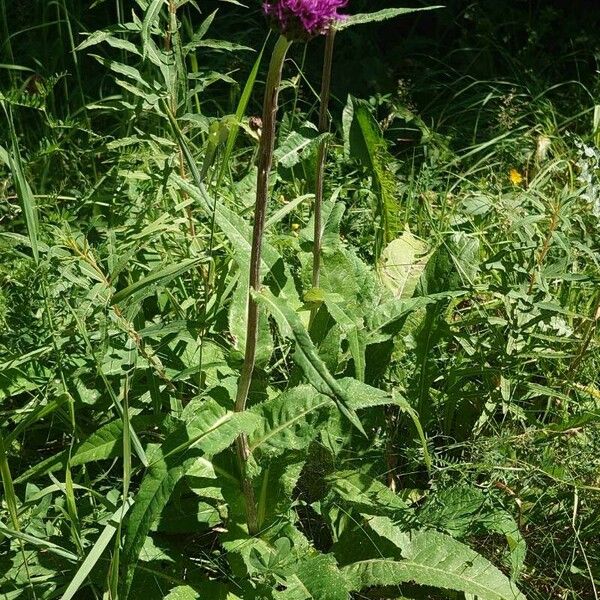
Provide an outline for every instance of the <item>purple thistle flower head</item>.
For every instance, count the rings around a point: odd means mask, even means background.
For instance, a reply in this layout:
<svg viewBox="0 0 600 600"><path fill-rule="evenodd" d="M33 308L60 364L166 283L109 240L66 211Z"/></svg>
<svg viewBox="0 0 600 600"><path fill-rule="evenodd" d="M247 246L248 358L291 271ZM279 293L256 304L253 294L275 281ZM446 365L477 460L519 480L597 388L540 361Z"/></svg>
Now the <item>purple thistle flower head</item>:
<svg viewBox="0 0 600 600"><path fill-rule="evenodd" d="M343 19L344 15L338 14L338 10L346 5L349 0L264 0L263 5L264 12L270 20L273 27L277 29L290 40L307 40L313 37L327 32L330 26L339 20Z"/></svg>

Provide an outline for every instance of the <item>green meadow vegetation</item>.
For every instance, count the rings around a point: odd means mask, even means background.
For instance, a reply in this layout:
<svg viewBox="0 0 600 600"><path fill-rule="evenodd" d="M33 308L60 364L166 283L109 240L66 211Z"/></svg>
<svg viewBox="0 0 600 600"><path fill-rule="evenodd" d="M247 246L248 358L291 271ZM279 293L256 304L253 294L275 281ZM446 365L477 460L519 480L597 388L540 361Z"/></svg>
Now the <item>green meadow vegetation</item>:
<svg viewBox="0 0 600 600"><path fill-rule="evenodd" d="M410 600L598 600L600 591L600 23L600 6L582 1L502 0L432 2L309 0L269 0L272 6L339 7L344 17L328 30L290 44L255 0L0 0L0 599L187 600Z"/></svg>

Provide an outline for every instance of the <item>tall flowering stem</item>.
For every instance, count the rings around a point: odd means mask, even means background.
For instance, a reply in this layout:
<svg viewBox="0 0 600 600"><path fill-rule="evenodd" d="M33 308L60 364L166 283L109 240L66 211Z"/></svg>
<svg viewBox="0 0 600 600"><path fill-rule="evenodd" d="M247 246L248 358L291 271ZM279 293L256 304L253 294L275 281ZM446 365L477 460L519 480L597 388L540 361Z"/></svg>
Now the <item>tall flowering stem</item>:
<svg viewBox="0 0 600 600"><path fill-rule="evenodd" d="M279 91L283 66L288 49L292 42L281 34L274 48L268 72L263 108L263 124L259 150L257 186L250 265L250 271L245 356L239 381L235 404L235 412L241 412L245 410L255 364L258 333L258 306L252 295L252 291L259 291L261 283L260 272L262 245L268 197L270 171L272 167ZM258 531L258 518L254 492L250 478L247 473L247 464L250 457L250 450L247 436L243 434L238 437L236 444L242 479L242 490L245 499L248 530L251 535Z"/></svg>
<svg viewBox="0 0 600 600"><path fill-rule="evenodd" d="M312 284L313 288L318 288L320 283L320 265L322 242L322 211L324 172L327 150L327 140L323 140L318 148L314 214L314 230ZM336 31L334 27L330 27L327 34L326 40L320 100L319 133L326 133L329 129L329 114L328 110L330 94L334 44ZM311 322L317 312L315 307L311 312Z"/></svg>

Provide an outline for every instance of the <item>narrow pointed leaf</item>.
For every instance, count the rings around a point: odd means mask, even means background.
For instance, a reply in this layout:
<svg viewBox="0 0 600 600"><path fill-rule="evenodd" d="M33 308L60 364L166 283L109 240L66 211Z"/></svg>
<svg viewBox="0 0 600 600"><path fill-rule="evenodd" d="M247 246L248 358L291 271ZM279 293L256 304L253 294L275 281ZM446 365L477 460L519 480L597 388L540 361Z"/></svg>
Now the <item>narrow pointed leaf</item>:
<svg viewBox="0 0 600 600"><path fill-rule="evenodd" d="M443 6L435 6L419 8L389 8L370 13L362 13L351 16L339 22L336 26L336 30L342 30L352 26L375 22L379 22L397 17L406 14L443 8Z"/></svg>
<svg viewBox="0 0 600 600"><path fill-rule="evenodd" d="M179 276L201 262L201 258L193 258L184 260L178 263L156 270L127 287L114 294L111 300L112 304L117 304L134 295L138 301L144 296L153 292L159 284L165 284Z"/></svg>
<svg viewBox="0 0 600 600"><path fill-rule="evenodd" d="M117 509L110 519L71 581L62 596L60 600L71 600L89 575L113 537L119 527L119 523L123 520L132 504L132 500L127 500L122 506Z"/></svg>
<svg viewBox="0 0 600 600"><path fill-rule="evenodd" d="M274 296L268 291L255 295L258 301L267 307L277 322L283 334L292 337L296 344L296 360L304 372L309 382L314 386L316 390L333 398L339 409L354 426L362 433L366 435L355 411L351 406L352 402L350 397L346 394L342 386L335 379L319 356L317 351L298 315L285 300Z"/></svg>

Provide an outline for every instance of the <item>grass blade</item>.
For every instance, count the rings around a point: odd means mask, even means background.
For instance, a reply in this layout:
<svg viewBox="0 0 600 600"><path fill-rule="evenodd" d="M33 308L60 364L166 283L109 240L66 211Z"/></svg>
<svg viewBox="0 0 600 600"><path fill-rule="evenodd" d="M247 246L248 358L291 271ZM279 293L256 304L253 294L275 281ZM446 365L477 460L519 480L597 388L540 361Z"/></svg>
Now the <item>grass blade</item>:
<svg viewBox="0 0 600 600"><path fill-rule="evenodd" d="M122 506L116 510L102 532L63 594L60 600L71 600L85 581L117 531L122 521L133 503L129 498Z"/></svg>
<svg viewBox="0 0 600 600"><path fill-rule="evenodd" d="M17 195L20 201L24 216L34 259L36 263L39 261L39 251L38 247L39 227L37 213L37 205L32 191L25 177L12 115L10 108L3 104L8 122L12 147L12 156L3 150L1 155L3 159L7 158L10 169L13 175Z"/></svg>

